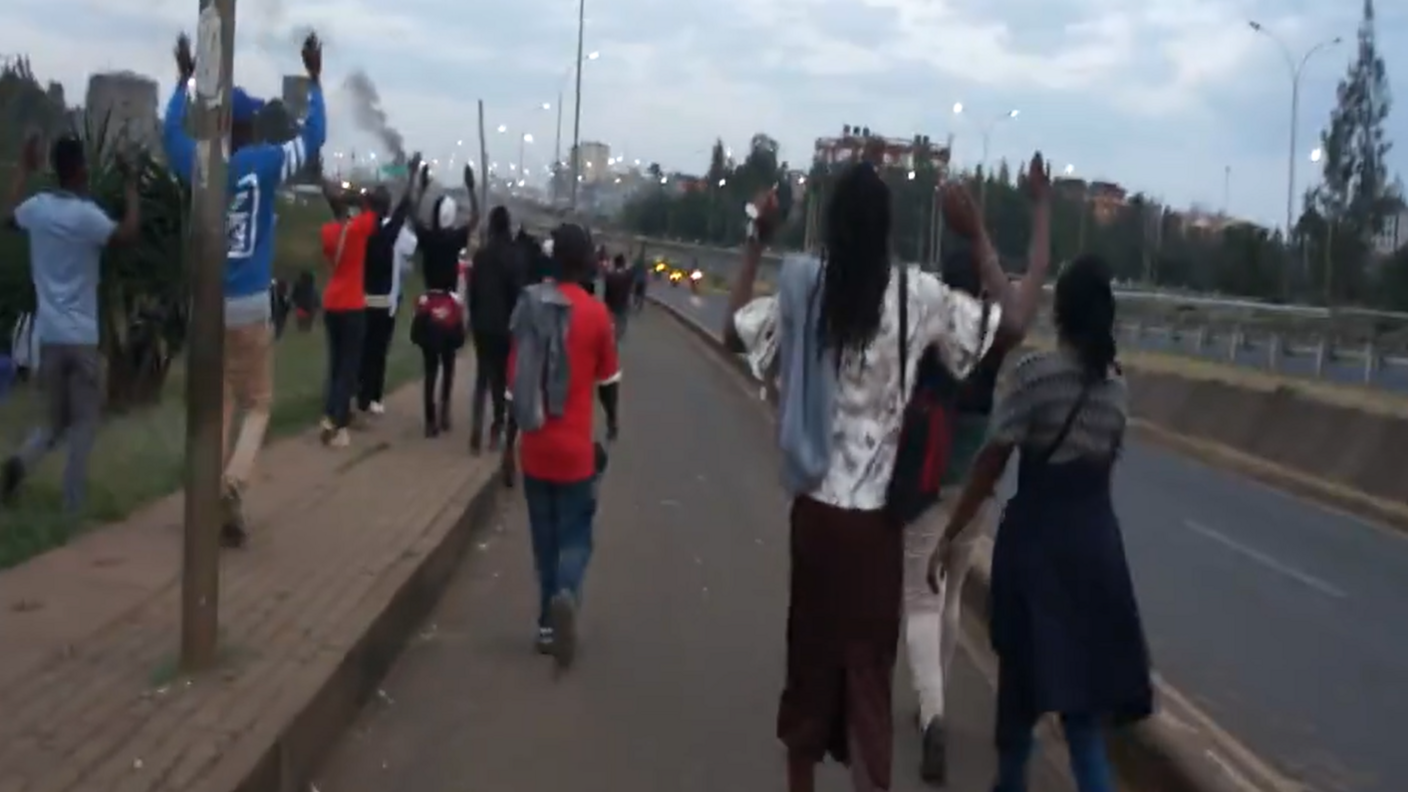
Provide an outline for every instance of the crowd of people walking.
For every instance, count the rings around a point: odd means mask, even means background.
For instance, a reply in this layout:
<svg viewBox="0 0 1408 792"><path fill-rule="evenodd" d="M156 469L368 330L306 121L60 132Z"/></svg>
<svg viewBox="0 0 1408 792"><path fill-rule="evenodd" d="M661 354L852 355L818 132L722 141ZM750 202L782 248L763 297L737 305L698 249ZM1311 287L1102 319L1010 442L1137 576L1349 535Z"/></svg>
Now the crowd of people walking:
<svg viewBox="0 0 1408 792"><path fill-rule="evenodd" d="M994 532L989 630L999 663L995 742L1000 759L995 792L1022 792L1036 721L1048 712L1059 715L1080 792L1114 789L1102 739L1105 725L1146 717L1152 710L1150 662L1109 487L1128 419L1128 395L1116 358L1111 273L1098 257L1083 255L1061 267L1054 288L1055 349L1017 353L1040 305L1049 267L1050 183L1039 154L1026 175L1034 219L1024 276L1009 282L973 201L960 184L943 187L943 218L964 245L944 258L938 274L891 264L891 194L875 165L862 160L837 178L825 216L823 256L789 255L771 297L753 295L761 255L779 221L775 191L748 205L750 228L722 335L780 395L779 441L790 505L791 558L785 678L776 730L787 751L787 784L793 792L814 790L814 766L829 755L849 766L854 790L891 787L893 672L900 650L907 653L923 750L921 777L938 785L946 779L945 673L952 665L961 593L977 537ZM271 345L290 309L305 328L320 308L328 344L322 440L331 447L347 447L355 415L384 413L387 361L408 279L419 257L423 291L414 298L408 335L424 359L422 417L428 439L450 432L457 355L470 341L477 363L469 398L468 449L477 456L487 449L499 455L504 486L522 480L538 587L535 645L565 669L575 658L582 586L591 557L599 484L619 429L620 342L644 295L645 265L597 246L584 227L564 223L539 242L496 205L463 287L461 261L481 220L474 171L462 171L469 215L447 194L425 207L430 169L412 157L404 184L355 193L324 185L333 218L320 229L326 277L320 300L311 273L271 294L275 191L317 157L326 137L321 45L310 35L301 52L310 82L308 112L296 137L283 144L258 143L253 122L263 103L237 87L230 96L229 245L225 266L224 544L238 548L250 538L242 507L274 402ZM0 496L10 497L46 451L67 439L64 506L79 510L101 407L97 290L101 250L138 238L141 206L130 178L124 216L114 222L88 196L84 145L63 136L48 151L59 188L20 200L24 183L42 164L38 140L26 142L3 214L4 225L29 233L38 307L30 321L47 418L0 470ZM178 81L167 108L162 137L174 173L190 182L197 146L185 130L186 92L196 64L184 36L175 49ZM1016 454L1016 493L999 509L993 493ZM595 421L598 401L607 420L599 438ZM244 414L237 437L230 438L235 409Z"/></svg>
<svg viewBox="0 0 1408 792"><path fill-rule="evenodd" d="M778 385L784 483L793 497L786 675L776 730L787 749L789 790L814 790L814 766L829 755L849 766L854 790L891 788L892 678L900 646L907 650L923 744L922 778L938 785L946 780L944 673L951 666L961 592L975 536L992 528L994 490L1014 452L1019 458L1017 488L995 525L989 631L999 660L996 792L1022 792L1037 719L1059 713L1080 792L1106 792L1114 788L1103 742L1104 725L1146 717L1152 710L1149 658L1109 489L1127 419L1127 392L1115 359L1114 302L1109 267L1087 255L1066 263L1056 279L1054 313L1059 342L1054 350L1013 355L1037 311L1049 263L1049 180L1039 155L1026 179L1033 203L1031 244L1023 280L1013 285L1003 270L974 203L959 183L943 188L945 224L965 245L946 258L938 275L890 262L890 191L869 159L840 175L827 207L822 257L788 256L779 274L776 295L756 298L753 289L763 248L777 223L775 193L766 193L749 205L750 234L722 333L727 345L748 356L754 373Z"/></svg>

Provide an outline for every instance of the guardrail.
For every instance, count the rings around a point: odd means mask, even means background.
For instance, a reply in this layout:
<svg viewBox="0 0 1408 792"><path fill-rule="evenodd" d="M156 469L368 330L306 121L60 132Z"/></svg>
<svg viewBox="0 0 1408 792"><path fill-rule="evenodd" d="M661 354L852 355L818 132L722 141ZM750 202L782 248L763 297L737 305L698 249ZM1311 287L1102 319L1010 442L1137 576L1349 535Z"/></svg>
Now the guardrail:
<svg viewBox="0 0 1408 792"><path fill-rule="evenodd" d="M1371 340L1338 344L1330 334L1317 331L1331 319L1330 311L1312 306L1265 306L1248 301L1123 289L1115 290L1123 311L1134 316L1122 324L1121 340L1126 349L1176 355L1298 378L1369 387L1408 394L1408 354L1398 347L1386 348ZM739 251L684 242L646 238L647 252L696 263L711 274L726 278L738 261ZM1284 332L1285 320L1273 331L1254 322L1238 323L1237 318L1202 319L1197 310L1256 311L1263 315L1293 320L1294 333ZM604 233L599 236L607 245L617 249L634 249L642 238L629 235ZM1187 324L1171 325L1167 309L1150 321L1148 307L1189 309ZM768 282L781 264L783 256L770 252L765 254L759 278Z"/></svg>
<svg viewBox="0 0 1408 792"><path fill-rule="evenodd" d="M1312 334L1291 335L1249 329L1203 325L1169 326L1130 321L1121 324L1120 342L1128 349L1184 356L1287 376L1344 384L1354 384L1408 393L1408 357L1385 351L1371 341L1353 345L1336 345L1323 336Z"/></svg>

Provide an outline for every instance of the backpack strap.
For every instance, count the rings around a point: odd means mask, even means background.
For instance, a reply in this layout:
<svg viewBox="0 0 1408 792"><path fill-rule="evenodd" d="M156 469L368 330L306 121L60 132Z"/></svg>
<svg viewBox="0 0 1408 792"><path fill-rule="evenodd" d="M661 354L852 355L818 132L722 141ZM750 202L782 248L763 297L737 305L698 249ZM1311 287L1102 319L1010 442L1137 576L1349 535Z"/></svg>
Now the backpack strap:
<svg viewBox="0 0 1408 792"><path fill-rule="evenodd" d="M334 272L339 265L343 254L352 218L343 222L338 241L332 265Z"/></svg>

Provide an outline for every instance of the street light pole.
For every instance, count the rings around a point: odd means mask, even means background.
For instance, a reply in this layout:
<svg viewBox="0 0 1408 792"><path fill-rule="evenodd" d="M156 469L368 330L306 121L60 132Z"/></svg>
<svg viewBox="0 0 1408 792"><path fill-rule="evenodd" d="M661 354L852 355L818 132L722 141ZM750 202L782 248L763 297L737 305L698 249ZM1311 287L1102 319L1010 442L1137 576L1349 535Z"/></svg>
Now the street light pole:
<svg viewBox="0 0 1408 792"><path fill-rule="evenodd" d="M1290 116L1288 168L1285 219L1286 242L1288 247L1293 233L1298 126L1300 84L1305 67L1313 55L1325 48L1339 44L1342 39L1338 36L1322 41L1308 49L1298 61L1285 41L1252 19L1247 25L1253 30L1266 36L1280 48L1290 73L1292 86L1290 106ZM1287 298L1289 290L1288 268L1282 267L1282 296Z"/></svg>
<svg viewBox="0 0 1408 792"><path fill-rule="evenodd" d="M585 17L585 0L579 0L579 11L574 104L574 127L573 131L570 206L571 211L575 214L577 207L578 185L580 178L580 130L582 91L582 79Z"/></svg>
<svg viewBox="0 0 1408 792"><path fill-rule="evenodd" d="M191 215L193 222L187 249L192 305L188 356L186 444L180 666L188 674L212 667L218 656L219 533L222 463L224 317L223 274L227 252L226 197L233 62L235 43L236 0L200 0L196 60L194 122L196 144Z"/></svg>
<svg viewBox="0 0 1408 792"><path fill-rule="evenodd" d="M979 184L980 196L979 195L980 211L985 212L986 208L987 183L991 175L988 173L989 147L991 135L996 125L1004 121L1017 118L1021 112L1017 109L1013 109L987 122L979 125L979 130L982 138L981 157L982 178ZM953 105L953 114L962 115L965 109L963 103L959 102Z"/></svg>
<svg viewBox="0 0 1408 792"><path fill-rule="evenodd" d="M554 203L559 199L561 168L562 162L560 149L561 145L563 117L563 91L560 86L557 98L557 115L556 132L552 173L552 195Z"/></svg>

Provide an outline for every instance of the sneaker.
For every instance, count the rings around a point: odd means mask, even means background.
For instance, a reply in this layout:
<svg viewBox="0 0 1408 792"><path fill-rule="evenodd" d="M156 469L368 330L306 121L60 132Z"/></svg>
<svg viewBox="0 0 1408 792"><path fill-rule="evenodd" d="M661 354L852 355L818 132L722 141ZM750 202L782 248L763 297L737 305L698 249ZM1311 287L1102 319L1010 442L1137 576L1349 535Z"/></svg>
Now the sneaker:
<svg viewBox="0 0 1408 792"><path fill-rule="evenodd" d="M383 403L378 401L374 401L369 404L368 411L373 415L380 416L385 414L385 407Z"/></svg>
<svg viewBox="0 0 1408 792"><path fill-rule="evenodd" d="M327 443L328 446L334 448L346 448L350 446L350 433L345 427L341 429L336 429Z"/></svg>
<svg viewBox="0 0 1408 792"><path fill-rule="evenodd" d="M536 649L539 654L548 655L553 654L554 634L552 627L542 626L538 628L535 644Z"/></svg>
<svg viewBox="0 0 1408 792"><path fill-rule="evenodd" d="M222 521L220 537L222 546L233 549L243 548L248 542L248 533L244 514L241 494L237 488L228 484L224 489L221 499Z"/></svg>
<svg viewBox="0 0 1408 792"><path fill-rule="evenodd" d="M943 786L946 782L946 740L942 720L936 717L924 728L922 742L922 754L920 772L921 779L928 784L935 786Z"/></svg>
<svg viewBox="0 0 1408 792"><path fill-rule="evenodd" d="M549 618L553 635L552 654L559 669L564 670L570 668L574 660L577 640L576 619L576 604L572 594L564 590L553 597L549 606Z"/></svg>
<svg viewBox="0 0 1408 792"><path fill-rule="evenodd" d="M331 418L325 416L320 423L320 438L322 443L329 444L337 433L337 428Z"/></svg>
<svg viewBox="0 0 1408 792"><path fill-rule="evenodd" d="M12 502L25 476L23 464L18 457L11 457L4 464L3 469L0 473L0 501L7 503Z"/></svg>

